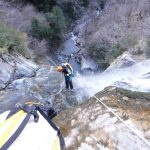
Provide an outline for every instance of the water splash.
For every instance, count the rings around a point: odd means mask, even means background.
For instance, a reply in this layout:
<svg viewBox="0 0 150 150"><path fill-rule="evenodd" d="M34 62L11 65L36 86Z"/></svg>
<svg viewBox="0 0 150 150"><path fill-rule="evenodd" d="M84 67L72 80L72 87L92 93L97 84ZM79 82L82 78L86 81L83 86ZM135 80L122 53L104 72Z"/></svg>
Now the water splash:
<svg viewBox="0 0 150 150"><path fill-rule="evenodd" d="M77 75L74 79L75 85L77 88L82 88L86 90L88 95L91 96L92 96L96 93L104 89L105 87L113 85L118 86L123 88L127 88L133 90L143 91L148 92L150 91L150 79L146 78L142 78L144 77L144 74L146 74L150 72L150 60L146 60L141 63L138 63L130 67L129 67L118 69L111 70L107 72L108 71L106 71L102 73L94 74L90 74L86 75L78 74ZM123 84L118 84L120 83L125 83Z"/></svg>

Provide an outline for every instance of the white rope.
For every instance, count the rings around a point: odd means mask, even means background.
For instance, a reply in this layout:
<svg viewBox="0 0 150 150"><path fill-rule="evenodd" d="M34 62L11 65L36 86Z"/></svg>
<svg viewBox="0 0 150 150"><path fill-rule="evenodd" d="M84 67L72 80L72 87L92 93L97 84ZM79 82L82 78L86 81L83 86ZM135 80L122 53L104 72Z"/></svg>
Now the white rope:
<svg viewBox="0 0 150 150"><path fill-rule="evenodd" d="M125 124L124 120L115 113L105 104L99 99L95 96L92 96L105 107L114 115L128 128L129 129L143 141L150 147L150 145L149 140L148 142L145 138L141 137L141 135L137 132L130 126L126 123Z"/></svg>

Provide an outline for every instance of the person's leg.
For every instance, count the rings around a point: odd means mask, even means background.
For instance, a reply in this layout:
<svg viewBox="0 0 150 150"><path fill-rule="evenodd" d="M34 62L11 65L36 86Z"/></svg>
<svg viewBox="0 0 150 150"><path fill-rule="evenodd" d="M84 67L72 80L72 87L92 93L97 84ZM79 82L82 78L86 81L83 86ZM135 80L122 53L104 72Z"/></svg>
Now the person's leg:
<svg viewBox="0 0 150 150"><path fill-rule="evenodd" d="M65 78L66 89L69 89L69 81Z"/></svg>
<svg viewBox="0 0 150 150"><path fill-rule="evenodd" d="M73 89L73 85L72 80L69 81L70 89L72 90Z"/></svg>

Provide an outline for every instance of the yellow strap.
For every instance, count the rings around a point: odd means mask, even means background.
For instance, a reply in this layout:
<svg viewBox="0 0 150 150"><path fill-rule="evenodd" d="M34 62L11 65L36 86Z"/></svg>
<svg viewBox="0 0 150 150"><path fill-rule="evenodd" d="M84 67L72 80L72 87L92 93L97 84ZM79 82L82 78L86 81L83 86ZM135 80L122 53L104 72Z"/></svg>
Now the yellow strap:
<svg viewBox="0 0 150 150"><path fill-rule="evenodd" d="M44 106L45 105L40 102L35 102L29 101L31 102L27 102L24 104L33 105L40 105Z"/></svg>
<svg viewBox="0 0 150 150"><path fill-rule="evenodd" d="M52 150L61 150L59 138L60 137L56 136L54 143L52 147Z"/></svg>
<svg viewBox="0 0 150 150"><path fill-rule="evenodd" d="M36 102L28 101L30 102L26 102L25 104L30 106L35 105L39 105L43 106L45 105L40 102ZM20 103L16 103L16 107L18 105L20 105Z"/></svg>
<svg viewBox="0 0 150 150"><path fill-rule="evenodd" d="M2 133L0 136L0 148L4 145L11 136L17 129L19 125L20 125L27 114L26 112L25 114L25 112L21 110L8 119L0 123L0 129L2 129L2 131L0 131L0 133Z"/></svg>

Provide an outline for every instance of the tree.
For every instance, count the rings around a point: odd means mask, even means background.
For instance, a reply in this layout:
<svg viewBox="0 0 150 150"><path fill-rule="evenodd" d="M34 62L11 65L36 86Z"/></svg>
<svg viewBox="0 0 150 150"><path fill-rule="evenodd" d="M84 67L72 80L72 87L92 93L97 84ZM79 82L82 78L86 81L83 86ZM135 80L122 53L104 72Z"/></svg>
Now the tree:
<svg viewBox="0 0 150 150"><path fill-rule="evenodd" d="M33 18L32 23L32 35L36 37L38 37L40 33L40 24L38 19L37 18Z"/></svg>
<svg viewBox="0 0 150 150"><path fill-rule="evenodd" d="M63 12L60 7L56 6L54 6L52 10L52 12L55 18L56 24L60 30L62 34L63 33L65 32L67 27L66 28L66 23L65 18Z"/></svg>
<svg viewBox="0 0 150 150"><path fill-rule="evenodd" d="M148 58L150 58L150 36L147 40L147 44L146 42L147 45L144 52L145 53L145 57Z"/></svg>
<svg viewBox="0 0 150 150"><path fill-rule="evenodd" d="M62 42L64 35L65 32L67 28L66 22L63 12L60 7L56 6L54 6L51 13L47 13L46 16L48 22L51 30L52 30L53 34L52 37L51 41L52 40L54 45L56 46L57 44L57 46Z"/></svg>
<svg viewBox="0 0 150 150"><path fill-rule="evenodd" d="M47 12L51 11L54 5L56 5L56 0L26 0L27 2L31 2L32 3L41 11Z"/></svg>
<svg viewBox="0 0 150 150"><path fill-rule="evenodd" d="M1 50L10 51L16 51L22 54L27 57L30 57L30 53L28 47L27 48L26 38L26 34L24 33L22 33L6 25L5 23L1 22L0 21L0 53L2 52Z"/></svg>

